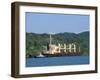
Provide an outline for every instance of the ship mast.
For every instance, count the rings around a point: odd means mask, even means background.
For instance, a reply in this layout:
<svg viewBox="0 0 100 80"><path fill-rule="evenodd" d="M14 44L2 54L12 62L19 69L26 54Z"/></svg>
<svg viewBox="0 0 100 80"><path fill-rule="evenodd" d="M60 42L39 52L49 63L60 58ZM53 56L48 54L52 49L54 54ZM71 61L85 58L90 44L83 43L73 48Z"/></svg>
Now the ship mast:
<svg viewBox="0 0 100 80"><path fill-rule="evenodd" d="M50 33L50 43L49 43L51 46L52 42L52 38Z"/></svg>
<svg viewBox="0 0 100 80"><path fill-rule="evenodd" d="M50 32L50 37L49 48L50 53L52 53L51 47L52 43L52 39L51 34Z"/></svg>

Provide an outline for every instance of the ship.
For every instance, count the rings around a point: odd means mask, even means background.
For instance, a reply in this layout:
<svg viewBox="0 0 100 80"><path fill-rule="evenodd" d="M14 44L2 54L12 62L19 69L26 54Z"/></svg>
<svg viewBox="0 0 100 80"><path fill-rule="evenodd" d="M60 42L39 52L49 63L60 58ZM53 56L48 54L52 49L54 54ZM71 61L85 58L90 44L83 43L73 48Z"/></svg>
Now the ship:
<svg viewBox="0 0 100 80"><path fill-rule="evenodd" d="M54 57L67 56L78 56L82 55L80 48L80 46L75 44L76 43L73 43L65 44L66 43L62 44L58 43L58 45L53 44L52 41L52 36L50 33L50 39L49 37L50 40L48 46L47 44L47 49L42 51L41 54L42 55L45 57Z"/></svg>

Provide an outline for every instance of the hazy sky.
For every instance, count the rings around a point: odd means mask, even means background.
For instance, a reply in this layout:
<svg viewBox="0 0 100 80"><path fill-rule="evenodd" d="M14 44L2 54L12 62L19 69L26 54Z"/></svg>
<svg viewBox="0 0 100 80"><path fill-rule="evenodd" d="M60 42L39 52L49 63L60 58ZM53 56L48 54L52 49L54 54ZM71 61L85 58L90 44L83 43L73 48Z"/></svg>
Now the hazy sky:
<svg viewBox="0 0 100 80"><path fill-rule="evenodd" d="M89 15L81 15L69 14L63 15L65 14L54 14L38 13L26 12L25 18L26 24L26 32L42 33L51 33L49 32L55 33L66 32L70 32L77 33L85 31L89 31Z"/></svg>

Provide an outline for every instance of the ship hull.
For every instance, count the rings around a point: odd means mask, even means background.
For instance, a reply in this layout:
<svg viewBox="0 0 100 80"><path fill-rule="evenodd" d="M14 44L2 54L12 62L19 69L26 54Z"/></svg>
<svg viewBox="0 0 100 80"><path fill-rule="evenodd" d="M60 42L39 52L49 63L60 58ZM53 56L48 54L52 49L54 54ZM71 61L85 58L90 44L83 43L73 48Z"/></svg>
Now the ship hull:
<svg viewBox="0 0 100 80"><path fill-rule="evenodd" d="M46 53L42 53L42 55L44 55L46 57L54 57L67 56L81 56L83 54L81 53L60 53L52 54L48 53L50 54Z"/></svg>

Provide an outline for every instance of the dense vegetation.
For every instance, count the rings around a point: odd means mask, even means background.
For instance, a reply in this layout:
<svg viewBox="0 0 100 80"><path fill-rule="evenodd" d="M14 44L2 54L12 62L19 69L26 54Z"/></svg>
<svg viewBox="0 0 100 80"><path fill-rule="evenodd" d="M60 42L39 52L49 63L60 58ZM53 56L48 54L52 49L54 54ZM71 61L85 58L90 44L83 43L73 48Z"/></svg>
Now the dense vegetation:
<svg viewBox="0 0 100 80"><path fill-rule="evenodd" d="M52 35L53 39L52 37L52 43L56 44L61 43L62 44L66 43L67 44L71 43L75 43L79 45L80 45L81 51L83 54L84 55L89 55L89 33L87 30L86 32L82 32L77 34L73 33L69 33L67 32L54 34ZM49 34L43 33L45 34L30 33L26 33L26 57L31 57L35 55L38 55L42 50L46 49L47 44L49 44Z"/></svg>

